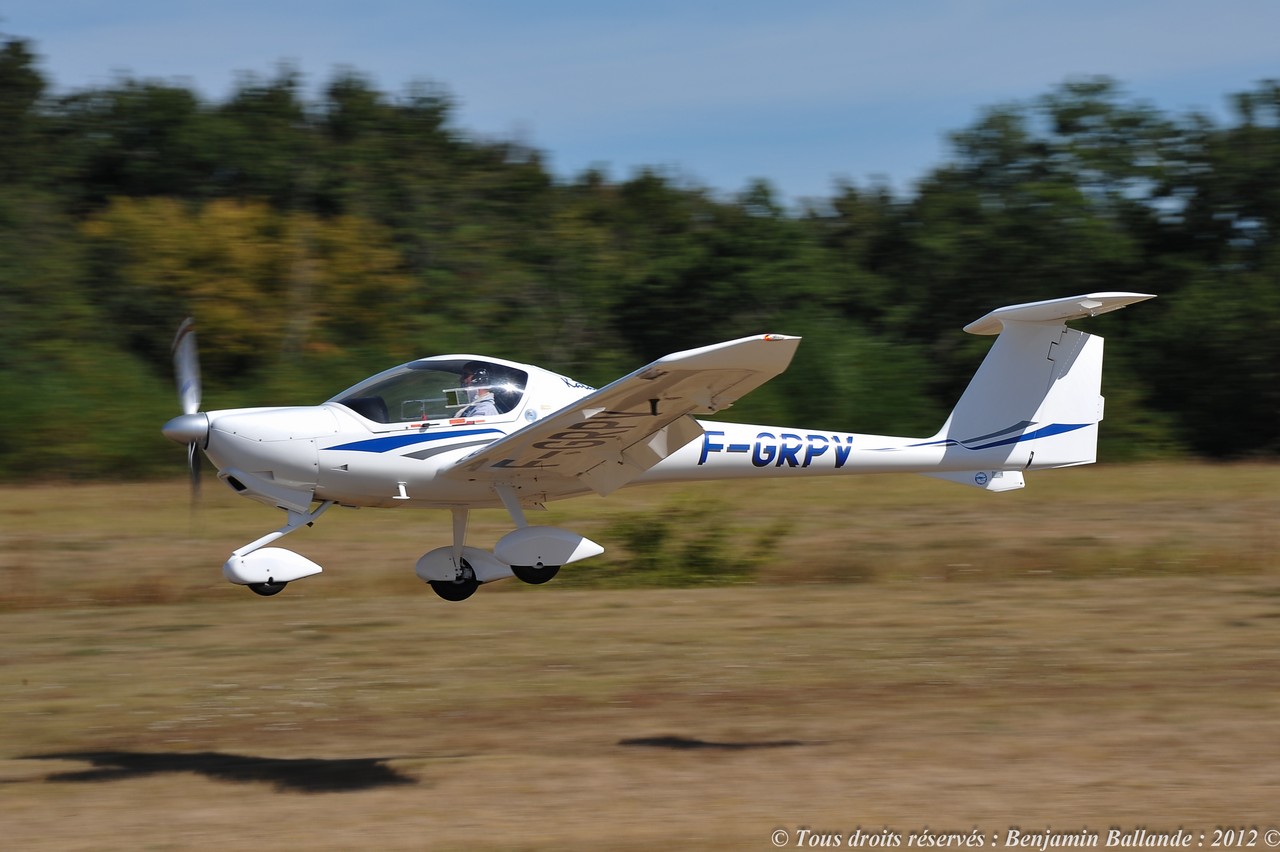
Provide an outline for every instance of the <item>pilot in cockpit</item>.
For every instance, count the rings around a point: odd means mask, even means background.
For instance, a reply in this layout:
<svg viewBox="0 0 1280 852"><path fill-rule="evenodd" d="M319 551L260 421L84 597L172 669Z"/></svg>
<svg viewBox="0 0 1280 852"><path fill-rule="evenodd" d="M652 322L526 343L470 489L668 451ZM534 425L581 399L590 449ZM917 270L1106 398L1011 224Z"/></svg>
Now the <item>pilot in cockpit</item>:
<svg viewBox="0 0 1280 852"><path fill-rule="evenodd" d="M456 416L465 418L493 416L499 413L496 400L493 393L493 385L497 382L490 365L478 362L471 362L464 366L462 376L462 385L466 392L470 403L460 410Z"/></svg>

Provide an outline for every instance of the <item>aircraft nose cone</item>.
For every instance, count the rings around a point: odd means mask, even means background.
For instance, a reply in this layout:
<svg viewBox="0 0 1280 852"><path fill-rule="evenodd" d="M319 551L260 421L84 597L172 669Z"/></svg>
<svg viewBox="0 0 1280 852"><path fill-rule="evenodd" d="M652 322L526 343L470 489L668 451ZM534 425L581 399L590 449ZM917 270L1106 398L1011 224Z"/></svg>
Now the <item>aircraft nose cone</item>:
<svg viewBox="0 0 1280 852"><path fill-rule="evenodd" d="M206 441L209 430L209 419L205 413L181 414L167 422L162 428L162 434L168 439L181 444L188 444Z"/></svg>

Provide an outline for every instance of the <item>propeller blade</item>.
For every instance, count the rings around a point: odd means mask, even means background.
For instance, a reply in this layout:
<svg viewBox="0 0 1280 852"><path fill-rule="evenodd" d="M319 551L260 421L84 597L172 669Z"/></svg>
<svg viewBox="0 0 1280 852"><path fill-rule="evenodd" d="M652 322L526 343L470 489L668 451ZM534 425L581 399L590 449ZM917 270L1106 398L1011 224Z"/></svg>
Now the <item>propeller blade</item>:
<svg viewBox="0 0 1280 852"><path fill-rule="evenodd" d="M187 450L187 462L190 478L193 513L200 495L201 465L199 455L199 443L207 437L209 425L207 416L199 413L202 390L194 320L188 316L179 326L172 345L172 356L179 401L182 413L165 424L162 431L172 440L186 442Z"/></svg>
<svg viewBox="0 0 1280 852"><path fill-rule="evenodd" d="M191 488L193 500L200 496L201 481L201 466L197 444L193 442L187 445L188 466L190 474Z"/></svg>
<svg viewBox="0 0 1280 852"><path fill-rule="evenodd" d="M172 354L179 400L183 414L193 414L199 411L202 392L198 354L196 342L195 325L193 318L188 317L180 324L172 346Z"/></svg>

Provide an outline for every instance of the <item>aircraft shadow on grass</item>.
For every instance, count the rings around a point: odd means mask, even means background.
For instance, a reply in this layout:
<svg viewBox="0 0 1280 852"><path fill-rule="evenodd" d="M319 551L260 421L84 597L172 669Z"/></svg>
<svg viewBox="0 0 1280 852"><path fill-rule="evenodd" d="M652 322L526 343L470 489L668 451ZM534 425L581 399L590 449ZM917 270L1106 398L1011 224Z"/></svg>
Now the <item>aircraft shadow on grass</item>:
<svg viewBox="0 0 1280 852"><path fill-rule="evenodd" d="M619 740L618 745L633 747L646 747L676 750L690 750L735 751L806 746L814 743L797 740L747 741L718 742L680 736L667 735L665 736L643 737Z"/></svg>
<svg viewBox="0 0 1280 852"><path fill-rule="evenodd" d="M387 758L321 759L286 759L237 755L217 752L184 753L168 752L94 751L54 753L29 756L23 759L82 761L94 765L95 769L53 773L44 779L53 782L100 782L135 779L165 773L194 773L221 781L270 783L279 791L314 793L358 791L418 783L415 779L400 773L386 765Z"/></svg>

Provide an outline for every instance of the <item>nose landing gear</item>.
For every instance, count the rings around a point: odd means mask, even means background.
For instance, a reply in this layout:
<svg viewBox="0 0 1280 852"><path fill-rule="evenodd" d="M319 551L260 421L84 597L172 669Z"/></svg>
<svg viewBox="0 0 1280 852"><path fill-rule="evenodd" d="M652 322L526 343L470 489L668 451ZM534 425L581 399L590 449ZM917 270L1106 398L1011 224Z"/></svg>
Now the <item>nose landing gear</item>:
<svg viewBox="0 0 1280 852"><path fill-rule="evenodd" d="M256 594L264 597L279 594L292 581L322 572L322 567L299 554L282 548L265 546L304 526L309 526L333 504L329 501L324 501L308 512L287 511L287 523L282 527L234 551L223 567L224 577L233 583L246 586Z"/></svg>

